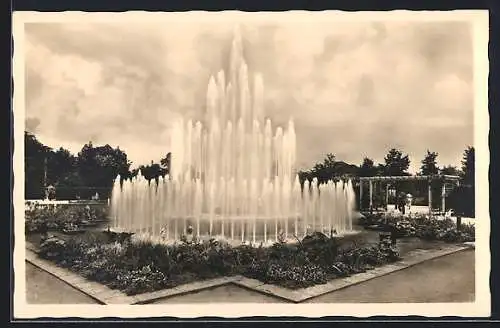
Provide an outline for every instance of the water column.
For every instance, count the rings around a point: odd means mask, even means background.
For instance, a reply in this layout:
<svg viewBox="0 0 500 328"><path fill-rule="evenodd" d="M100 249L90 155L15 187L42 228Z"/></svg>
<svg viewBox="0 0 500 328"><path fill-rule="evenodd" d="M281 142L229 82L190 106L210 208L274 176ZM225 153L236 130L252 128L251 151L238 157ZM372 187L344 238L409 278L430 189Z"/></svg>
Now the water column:
<svg viewBox="0 0 500 328"><path fill-rule="evenodd" d="M325 227L324 217L326 201L326 184L320 184L318 187L318 199L319 197L318 204L318 211L319 225L320 227L319 229L322 233Z"/></svg>
<svg viewBox="0 0 500 328"><path fill-rule="evenodd" d="M173 234L174 240L178 240L179 236L178 229L179 231L179 222L182 216L182 211L181 207L182 203L181 186L181 181L177 181L173 181L174 187L173 185L174 195L174 207L173 205L174 221Z"/></svg>
<svg viewBox="0 0 500 328"><path fill-rule="evenodd" d="M310 217L309 219L310 209L310 184L309 180L304 181L303 191L303 195L302 197L303 201L302 212L304 231L304 236L308 233L308 229L310 222L309 223Z"/></svg>
<svg viewBox="0 0 500 328"><path fill-rule="evenodd" d="M121 178L119 174L114 181L111 197L111 215L112 221L111 225L114 229L119 228L123 226L123 223L119 221L121 218L121 216L119 212L121 207L122 207L120 203L123 200L120 196L121 189L120 182Z"/></svg>
<svg viewBox="0 0 500 328"><path fill-rule="evenodd" d="M311 226L314 231L316 231L318 222L317 221L317 216L319 195L318 186L318 180L317 178L313 178L311 186L311 202L310 206L311 210Z"/></svg>
<svg viewBox="0 0 500 328"><path fill-rule="evenodd" d="M132 220L140 209L138 205L137 197L139 197L139 193L137 191L137 177L134 177L129 183L123 182L122 192L124 197L122 203L123 207L119 212L125 212L124 219L126 223L124 228L129 231L135 232L137 228L137 223Z"/></svg>
<svg viewBox="0 0 500 328"><path fill-rule="evenodd" d="M347 197L346 201L347 205L347 228L346 226L347 231L352 231L353 225L352 220L353 222L353 215L355 208L355 194L351 179L350 181L349 179L347 186Z"/></svg>
<svg viewBox="0 0 500 328"><path fill-rule="evenodd" d="M155 212L153 225L152 230L152 235L154 236L158 236L161 228L158 227L161 225L162 218L161 220L162 211L162 207L165 205L164 198L164 178L160 175L158 182L158 183L155 189L154 200Z"/></svg>
<svg viewBox="0 0 500 328"><path fill-rule="evenodd" d="M194 209L194 217L196 221L196 234L198 237L201 233L200 225L202 210L202 199L203 193L201 179L197 178L195 181L195 188Z"/></svg>
<svg viewBox="0 0 500 328"><path fill-rule="evenodd" d="M255 245L256 241L256 222L258 214L258 195L257 182L256 178L252 178L250 188L250 212L249 210L250 217L252 221L252 241Z"/></svg>
<svg viewBox="0 0 500 328"><path fill-rule="evenodd" d="M279 127L274 128L271 120L265 117L263 75L250 73L243 56L243 46L240 34L236 30L231 49L228 72L219 71L208 79L206 94L206 113L203 120L195 122L181 118L172 126L171 146L172 158L169 177L158 185L150 184L141 176L125 182L122 187L115 181L112 203L112 213L115 224L135 231L146 231L153 235L161 234L162 229L170 237L177 239L186 231L187 225L193 225L198 235L223 235L235 240L265 241L278 238L281 230L287 237L292 231L296 234L306 232L309 226L316 231L334 227L339 230L352 229L350 210L352 184L348 182L345 187L338 183L318 184L317 180L305 182L303 189L293 170L296 159L296 133L292 119L285 128ZM289 227L293 221L293 230Z"/></svg>
<svg viewBox="0 0 500 328"><path fill-rule="evenodd" d="M326 201L327 205L326 208L326 212L328 224L328 233L331 233L333 229L335 226L335 205L336 207L334 195L335 190L335 186L332 180L329 180L327 184L327 193L328 193Z"/></svg>
<svg viewBox="0 0 500 328"><path fill-rule="evenodd" d="M232 217L236 215L236 199L235 180L234 176L230 178L229 185L229 197L230 205L228 213L227 212L228 217ZM230 219L230 236L233 241L235 238L235 221L234 219Z"/></svg>
<svg viewBox="0 0 500 328"><path fill-rule="evenodd" d="M301 209L300 204L302 200L301 187L300 183L299 176L297 175L294 182L293 189L293 202L292 213L294 220L294 233L296 237L299 237L299 214Z"/></svg>
<svg viewBox="0 0 500 328"><path fill-rule="evenodd" d="M162 232L165 239L168 240L170 237L170 226L173 218L174 204L172 182L168 174L165 179L165 202L162 213L163 220L162 223Z"/></svg>

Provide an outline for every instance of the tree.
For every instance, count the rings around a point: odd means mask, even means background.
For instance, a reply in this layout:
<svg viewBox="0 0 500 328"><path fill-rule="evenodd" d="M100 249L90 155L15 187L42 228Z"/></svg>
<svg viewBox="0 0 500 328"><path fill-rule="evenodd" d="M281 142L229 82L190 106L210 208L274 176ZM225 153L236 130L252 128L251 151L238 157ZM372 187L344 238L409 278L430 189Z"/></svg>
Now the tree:
<svg viewBox="0 0 500 328"><path fill-rule="evenodd" d="M459 175L463 174L454 166L448 165L450 166L445 166L440 169L440 174L445 175L461 176Z"/></svg>
<svg viewBox="0 0 500 328"><path fill-rule="evenodd" d="M385 165L380 163L379 163L376 168L377 172L377 175L384 175L385 173Z"/></svg>
<svg viewBox="0 0 500 328"><path fill-rule="evenodd" d="M359 177L371 177L384 174L384 170L385 166L381 164L375 165L373 160L369 158L365 157L359 169ZM372 197L372 200L375 207L384 206L386 199L385 190L385 186L388 182L372 182L374 190ZM362 208L369 208L369 196L368 198L366 193L362 200ZM369 185L364 185L366 189Z"/></svg>
<svg viewBox="0 0 500 328"><path fill-rule="evenodd" d="M460 186L454 189L451 193L448 198L447 206L455 211L457 216L475 217L475 151L474 147L468 146L463 153L462 166L462 172L457 172L461 177L461 181Z"/></svg>
<svg viewBox="0 0 500 328"><path fill-rule="evenodd" d="M474 186L475 184L475 151L474 147L468 146L464 152L462 162L462 176L463 182L464 184Z"/></svg>
<svg viewBox="0 0 500 328"><path fill-rule="evenodd" d="M304 183L307 180L312 180L313 176L312 177L312 172L309 170L302 170L298 172L299 180L302 187Z"/></svg>
<svg viewBox="0 0 500 328"><path fill-rule="evenodd" d="M87 191L83 181L75 167L75 170L66 175L59 178L57 184L55 185L56 189L56 199L76 199L82 196L89 196L84 193Z"/></svg>
<svg viewBox="0 0 500 328"><path fill-rule="evenodd" d="M333 167L336 161L336 158L334 154L330 153L328 153L323 161L324 162L317 163L314 165L313 170L318 172L322 170L328 169Z"/></svg>
<svg viewBox="0 0 500 328"><path fill-rule="evenodd" d="M317 177L319 183L323 183L329 181L327 180L356 176L358 175L359 167L355 165L349 164L343 161L337 161L335 155L331 153L326 155L323 161L315 164L312 170L308 172L303 172L299 173L299 177L303 183L306 178L310 180Z"/></svg>
<svg viewBox="0 0 500 328"><path fill-rule="evenodd" d="M402 151L392 148L388 152L384 159L383 174L389 176L396 176L409 175L407 171L410 164L409 155L403 155ZM413 192L412 184L403 181L401 182L396 182L392 185L395 189L397 195L402 189L406 192Z"/></svg>
<svg viewBox="0 0 500 328"><path fill-rule="evenodd" d="M389 150L389 151L384 159L385 163L384 171L385 169L385 174L391 176L408 175L407 171L409 167L410 163L409 156L404 154L399 150L393 148Z"/></svg>
<svg viewBox="0 0 500 328"><path fill-rule="evenodd" d="M170 174L171 164L171 152L168 152L164 158L160 160L160 164L161 168L165 170L166 174Z"/></svg>
<svg viewBox="0 0 500 328"><path fill-rule="evenodd" d="M75 170L76 166L76 158L67 150L61 147L57 151L53 152L53 151L48 154L47 169L48 183L53 185L57 185L60 181Z"/></svg>
<svg viewBox="0 0 500 328"><path fill-rule="evenodd" d="M123 178L128 178L132 176L130 169L131 162L128 161L126 153L117 148L113 148L108 145L96 147L90 142L83 146L82 150L75 156L62 147L55 151L39 142L34 135L25 131L25 199L39 199L45 197L44 185L53 185L56 189L56 198L61 199L73 199L78 195L84 198L90 197L97 192L105 199L111 191L114 180L118 174ZM163 175L165 169L158 169Z"/></svg>
<svg viewBox="0 0 500 328"><path fill-rule="evenodd" d="M328 153L323 161L323 162L316 163L313 168L311 173L313 177L316 177L320 183L323 182L327 181L335 176L335 168L336 158L334 154L330 153L329 154Z"/></svg>
<svg viewBox="0 0 500 328"><path fill-rule="evenodd" d="M151 160L151 164L147 166L141 165L139 168L143 177L149 181L153 180L154 179L158 184L159 176L164 177L167 173L166 169L164 168L159 164L155 163Z"/></svg>
<svg viewBox="0 0 500 328"><path fill-rule="evenodd" d="M25 132L25 176L25 199L41 199L45 197L45 193L44 186L46 182L45 179L45 172L46 162L51 151L51 149L38 141L36 137L28 132Z"/></svg>
<svg viewBox="0 0 500 328"><path fill-rule="evenodd" d="M78 154L78 171L85 186L93 188L92 194L96 192L94 191L103 189L100 196L107 197L111 190L114 180L118 174L121 176L127 176L129 173L129 169L131 164L128 160L126 154L118 148L115 149L108 145L96 147L93 146L92 142L87 143Z"/></svg>
<svg viewBox="0 0 500 328"><path fill-rule="evenodd" d="M439 167L438 169L436 158L437 160L438 153L427 150L427 153L424 158L421 162L422 164L420 170L420 174L425 176L428 175L435 175L439 173Z"/></svg>
<svg viewBox="0 0 500 328"><path fill-rule="evenodd" d="M334 177L343 178L343 179L347 178L351 178L357 176L359 176L359 167L356 165L347 163L343 161L336 161L334 165L334 173L335 171Z"/></svg>
<svg viewBox="0 0 500 328"><path fill-rule="evenodd" d="M362 177L369 177L374 176L378 174L378 168L374 166L374 162L372 159L365 157L359 169L359 176Z"/></svg>

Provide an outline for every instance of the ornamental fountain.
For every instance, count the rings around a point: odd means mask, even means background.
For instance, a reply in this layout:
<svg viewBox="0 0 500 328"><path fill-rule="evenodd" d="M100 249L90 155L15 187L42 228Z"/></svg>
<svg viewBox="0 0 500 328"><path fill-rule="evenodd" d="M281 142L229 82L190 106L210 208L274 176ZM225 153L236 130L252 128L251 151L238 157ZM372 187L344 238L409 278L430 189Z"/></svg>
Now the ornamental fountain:
<svg viewBox="0 0 500 328"><path fill-rule="evenodd" d="M300 237L312 231L347 233L352 231L352 220L355 198L351 181L329 181L320 185L316 179L301 184L294 168L296 157L296 136L293 119L289 121L286 128L274 127L270 118L265 118L264 105L264 82L261 74L250 74L244 58L241 35L236 31L232 43L228 73L222 70L209 79L206 97L206 113L203 121L179 120L173 127L171 150L172 158L169 176L150 183L141 175L121 182L119 175L115 180L111 200L113 229L146 235L155 240L175 241L192 229L194 235L224 238L236 242L268 243L296 236Z"/></svg>

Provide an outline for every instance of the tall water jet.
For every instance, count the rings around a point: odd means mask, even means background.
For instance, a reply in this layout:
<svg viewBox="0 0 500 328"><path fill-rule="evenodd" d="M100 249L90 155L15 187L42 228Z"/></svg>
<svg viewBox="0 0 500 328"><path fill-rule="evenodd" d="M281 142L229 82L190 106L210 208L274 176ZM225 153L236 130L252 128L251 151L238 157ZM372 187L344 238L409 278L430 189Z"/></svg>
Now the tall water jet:
<svg viewBox="0 0 500 328"><path fill-rule="evenodd" d="M271 242L284 238L299 237L313 231L335 231L345 233L352 230L352 217L355 199L352 183L348 181L329 181L320 185L317 179L301 183L295 171L296 151L296 133L292 118L285 127L273 127L271 119L265 117L265 90L263 76L258 73L252 75L243 56L242 37L236 29L231 48L228 71L220 71L208 79L206 94L204 119L196 122L181 119L173 124L171 139L172 158L169 175L156 182L152 179L149 183L142 175L121 182L120 176L115 180L111 200L113 228L133 232L141 232L168 240L177 240L190 229L197 236L217 236L236 241L249 241L254 243Z"/></svg>

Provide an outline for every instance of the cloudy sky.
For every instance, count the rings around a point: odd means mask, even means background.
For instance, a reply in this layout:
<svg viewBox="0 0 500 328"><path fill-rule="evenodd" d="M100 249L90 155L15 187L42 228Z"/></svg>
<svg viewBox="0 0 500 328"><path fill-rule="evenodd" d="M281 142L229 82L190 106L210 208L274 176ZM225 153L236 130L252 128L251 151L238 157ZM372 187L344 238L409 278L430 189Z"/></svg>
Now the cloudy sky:
<svg viewBox="0 0 500 328"><path fill-rule="evenodd" d="M247 60L251 71L260 71L264 77L266 113L277 123L284 123L292 116L296 123L299 168L307 167L331 151L339 159L359 165L365 155L381 162L390 147L400 148L411 156L413 170L417 169L427 149L438 152L439 165L459 165L463 150L473 142L473 100L472 39L470 25L464 22L292 22L287 23L245 24L241 26ZM205 101L206 85L211 74L227 66L228 51L234 25L224 22L177 22L168 23L151 22L146 24L128 23L31 23L25 25L26 90L26 129L52 148L62 146L76 153L90 139L95 144L109 144L124 149L135 165L156 161L169 151L169 130L173 119L181 115L200 118Z"/></svg>

